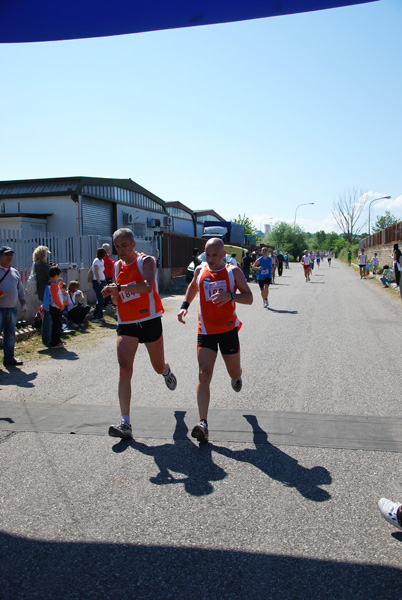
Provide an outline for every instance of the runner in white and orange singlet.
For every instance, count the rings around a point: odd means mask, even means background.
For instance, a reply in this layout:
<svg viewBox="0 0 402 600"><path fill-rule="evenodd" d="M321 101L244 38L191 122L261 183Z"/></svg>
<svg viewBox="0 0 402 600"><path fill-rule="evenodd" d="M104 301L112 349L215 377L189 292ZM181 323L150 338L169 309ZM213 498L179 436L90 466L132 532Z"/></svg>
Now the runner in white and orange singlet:
<svg viewBox="0 0 402 600"><path fill-rule="evenodd" d="M241 324L236 313L236 302L243 304L252 304L253 296L242 271L239 267L225 264L224 259L226 253L222 240L218 238L213 238L207 241L205 248L206 261L195 269L193 280L188 286L185 297L178 314L178 320L183 324L188 311L189 306L199 290L199 304L197 350L199 369L199 376L197 388L197 399L200 421L192 430L192 436L200 442L208 442L208 426L207 419L210 400L210 384L219 347L228 372L233 390L239 392L242 387L239 338L238 334Z"/></svg>
<svg viewBox="0 0 402 600"><path fill-rule="evenodd" d="M118 325L117 332L117 354L120 370L118 390L121 413L121 420L119 424L110 426L109 433L112 437L132 438L132 427L130 421L131 384L134 360L139 344L144 343L146 347L153 367L156 373L163 375L166 386L173 391L177 385L176 378L165 361L161 318L164 311L158 292L156 276L156 260L152 257L135 251L136 244L133 233L130 229L123 228L116 231L113 236L113 242L120 259L115 265L115 283L107 285L102 291L103 296L112 296L113 304L117 306Z"/></svg>

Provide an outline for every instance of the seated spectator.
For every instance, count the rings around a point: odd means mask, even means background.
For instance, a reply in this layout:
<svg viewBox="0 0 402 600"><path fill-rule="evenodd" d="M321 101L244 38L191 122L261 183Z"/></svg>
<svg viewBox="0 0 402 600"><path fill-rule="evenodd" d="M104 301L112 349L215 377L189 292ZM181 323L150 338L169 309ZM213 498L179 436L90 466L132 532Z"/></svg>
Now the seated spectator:
<svg viewBox="0 0 402 600"><path fill-rule="evenodd" d="M380 280L383 284L384 288L388 288L393 278L393 272L389 267L388 265L384 265L382 277L380 277Z"/></svg>
<svg viewBox="0 0 402 600"><path fill-rule="evenodd" d="M71 326L75 328L82 327L84 326L83 322L90 309L90 306L84 303L84 297L82 292L79 288L79 281L71 281L68 286L68 298L67 313L69 321L71 321Z"/></svg>

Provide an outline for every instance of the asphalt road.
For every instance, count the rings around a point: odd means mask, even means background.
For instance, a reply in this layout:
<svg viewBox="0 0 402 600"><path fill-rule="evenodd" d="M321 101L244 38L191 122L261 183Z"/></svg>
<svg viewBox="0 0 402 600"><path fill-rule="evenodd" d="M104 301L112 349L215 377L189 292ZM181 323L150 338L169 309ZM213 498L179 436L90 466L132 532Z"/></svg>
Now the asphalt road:
<svg viewBox="0 0 402 600"><path fill-rule="evenodd" d="M254 305L237 307L243 326L240 333L243 369L243 391L234 394L219 356L211 388L210 444L198 448L187 432L195 422L196 350L196 303L191 306L187 325L178 324L176 315L182 296L166 296L164 323L166 356L179 381L175 393L167 390L161 377L152 372L144 347L138 352L133 379L135 442L114 441L106 435L109 420L117 415L117 368L114 330L95 345L73 351L62 351L52 360L27 362L21 370L0 373L1 532L0 537L0 599L160 598L252 599L402 599L402 534L389 526L378 513L377 500L382 496L402 501L401 461L402 435L401 375L397 360L401 354L400 328L401 302L398 295L369 280L361 280L353 270L335 261L315 269L311 283L305 283L301 266L292 265L270 290L270 309L263 309L258 287L253 282ZM83 430L75 426L82 419Z"/></svg>

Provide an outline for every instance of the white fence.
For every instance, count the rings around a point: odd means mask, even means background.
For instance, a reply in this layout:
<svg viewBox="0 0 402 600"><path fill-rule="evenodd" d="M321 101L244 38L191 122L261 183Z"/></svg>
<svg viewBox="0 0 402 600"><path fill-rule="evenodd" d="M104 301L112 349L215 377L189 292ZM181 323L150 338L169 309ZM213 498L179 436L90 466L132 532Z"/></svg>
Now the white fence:
<svg viewBox="0 0 402 600"><path fill-rule="evenodd" d="M75 267L88 269L96 256L96 250L104 243L109 243L112 247L112 241L111 237L88 235L90 236L64 236L57 233L48 233L32 231L30 235L22 237L20 230L0 229L0 246L9 246L15 251L13 265L20 273L25 288L32 262L32 256L34 249L40 245L47 246L51 252L50 261L67 269L67 265ZM137 239L136 244L136 250L157 257L157 243L155 239ZM113 256L116 260L118 257Z"/></svg>

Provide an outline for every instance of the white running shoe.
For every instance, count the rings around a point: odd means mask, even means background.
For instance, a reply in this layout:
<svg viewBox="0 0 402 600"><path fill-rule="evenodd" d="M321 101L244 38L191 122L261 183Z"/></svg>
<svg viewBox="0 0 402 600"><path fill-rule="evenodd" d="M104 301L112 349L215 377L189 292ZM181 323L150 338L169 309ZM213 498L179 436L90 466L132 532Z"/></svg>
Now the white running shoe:
<svg viewBox="0 0 402 600"><path fill-rule="evenodd" d="M163 375L166 386L171 390L175 390L177 386L177 381L175 376L172 372L169 366L167 374L163 374Z"/></svg>
<svg viewBox="0 0 402 600"><path fill-rule="evenodd" d="M267 308L268 306L268 302L265 298L263 305L263 308Z"/></svg>
<svg viewBox="0 0 402 600"><path fill-rule="evenodd" d="M402 511L401 504L393 502L385 498L381 498L378 502L378 506L380 511L382 515L388 523L392 525L398 529L402 531L402 527L398 519L398 513L399 509L402 516Z"/></svg>

